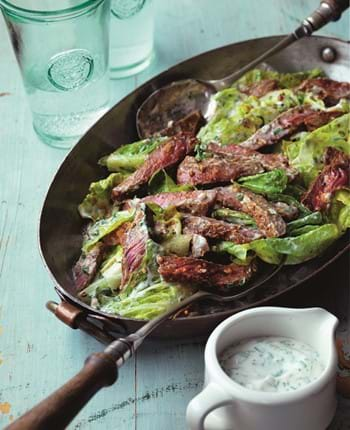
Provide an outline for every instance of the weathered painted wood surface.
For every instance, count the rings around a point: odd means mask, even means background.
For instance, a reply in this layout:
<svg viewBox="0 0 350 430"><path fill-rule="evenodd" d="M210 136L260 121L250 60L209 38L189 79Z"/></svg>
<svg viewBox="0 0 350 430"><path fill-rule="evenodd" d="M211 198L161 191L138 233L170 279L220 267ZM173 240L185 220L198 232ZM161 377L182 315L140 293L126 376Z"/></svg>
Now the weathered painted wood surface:
<svg viewBox="0 0 350 430"><path fill-rule="evenodd" d="M52 149L39 142L32 129L30 113L19 74L2 19L0 19L0 93L10 93L0 97L0 428L2 428L57 387L65 380L77 372L87 355L101 348L99 344L82 333L72 331L51 316L45 308L46 301L55 298L52 281L42 263L37 245L38 216L47 187L56 169L65 155L65 151ZM203 343L198 341L184 342L169 341L161 343L151 342L145 345L121 371L118 384L99 393L71 424L70 429L160 429L177 430L185 428L184 416L187 403L201 389L203 368ZM218 46L245 39L289 32L318 4L317 0L304 1L300 0L215 0L158 0L156 38L156 59L148 70L133 78L112 82L113 104L141 83L171 65L193 55ZM349 39L349 13L341 22L332 24L321 33ZM332 429L348 429L350 418L340 416Z"/></svg>

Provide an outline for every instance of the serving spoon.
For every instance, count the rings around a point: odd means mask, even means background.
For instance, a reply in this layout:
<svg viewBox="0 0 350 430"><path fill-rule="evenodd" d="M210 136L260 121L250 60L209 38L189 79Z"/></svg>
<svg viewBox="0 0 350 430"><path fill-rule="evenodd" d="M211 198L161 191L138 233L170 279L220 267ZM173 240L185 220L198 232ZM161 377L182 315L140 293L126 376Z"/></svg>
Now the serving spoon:
<svg viewBox="0 0 350 430"><path fill-rule="evenodd" d="M221 79L211 80L190 79L180 80L169 84L151 93L138 109L136 117L136 123L138 135L142 139L149 137L169 127L173 122L185 117L185 116L194 111L200 111L203 116L206 120L210 119L213 112L214 106L211 102L211 96L217 92L229 87L246 72L258 65L268 58L284 49L296 41L315 32L331 21L335 21L339 19L344 11L349 7L349 0L322 0L319 6L310 16L306 18L296 30L284 38L274 46L238 70L227 76Z"/></svg>
<svg viewBox="0 0 350 430"><path fill-rule="evenodd" d="M65 428L78 413L101 388L112 385L118 378L118 370L135 352L146 338L150 334L162 323L192 303L202 300L211 300L222 304L237 300L244 296L253 292L267 282L279 272L283 266L285 259L284 257L280 263L256 282L242 291L235 294L225 295L214 293L212 289L200 290L172 307L168 311L156 318L147 322L136 332L125 337L121 337L111 343L101 352L92 354L87 358L81 371L60 388L8 426L6 430L60 430ZM54 314L58 306L55 302L48 302L47 307Z"/></svg>

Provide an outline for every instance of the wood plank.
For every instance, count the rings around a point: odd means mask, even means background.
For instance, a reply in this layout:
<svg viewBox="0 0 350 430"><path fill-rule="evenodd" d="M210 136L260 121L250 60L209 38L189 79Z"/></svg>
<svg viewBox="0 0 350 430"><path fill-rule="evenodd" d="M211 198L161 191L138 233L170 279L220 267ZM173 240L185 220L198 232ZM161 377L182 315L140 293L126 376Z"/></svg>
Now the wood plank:
<svg viewBox="0 0 350 430"><path fill-rule="evenodd" d="M136 417L136 428L141 430L153 430L155 426L160 429L176 430L185 428L184 415L186 406L193 396L201 390L204 369L203 358L204 342L184 341L176 342L166 341L157 343L153 342L146 343L137 353L136 370L137 374Z"/></svg>

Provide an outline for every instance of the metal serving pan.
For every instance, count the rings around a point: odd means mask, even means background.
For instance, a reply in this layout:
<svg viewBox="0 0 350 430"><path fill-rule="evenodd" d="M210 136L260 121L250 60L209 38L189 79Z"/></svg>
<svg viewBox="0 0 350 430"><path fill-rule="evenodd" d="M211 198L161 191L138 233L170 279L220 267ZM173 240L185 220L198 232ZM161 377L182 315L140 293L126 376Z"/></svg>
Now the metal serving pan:
<svg viewBox="0 0 350 430"><path fill-rule="evenodd" d="M158 75L130 94L116 105L87 132L70 152L58 170L49 188L42 210L40 222L40 246L43 258L56 284L56 290L63 302L57 307L53 307L57 316L72 327L80 327L102 341L107 342L122 333L135 331L142 325L142 321L114 316L95 310L77 299L75 292L71 270L80 253L81 241L81 233L84 223L77 211L77 207L87 192L90 183L106 176L106 170L96 164L99 158L121 146L137 139L135 120L136 111L143 100L156 89L175 80L192 77L206 79L220 78L249 61L278 42L283 36L276 36L245 41L213 50L187 60ZM169 320L154 332L153 337L175 338L206 335L221 321L236 312L245 308L265 304L292 289L299 287L302 291L306 280L313 277L336 259L349 248L348 235L340 239L322 255L306 263L295 266L286 266L274 277L255 292L232 303L229 308L220 309L213 313L199 316ZM323 69L329 77L341 81L349 80L350 47L348 42L332 38L315 36L297 42L271 59L268 63L277 70L282 72L299 71L319 67Z"/></svg>

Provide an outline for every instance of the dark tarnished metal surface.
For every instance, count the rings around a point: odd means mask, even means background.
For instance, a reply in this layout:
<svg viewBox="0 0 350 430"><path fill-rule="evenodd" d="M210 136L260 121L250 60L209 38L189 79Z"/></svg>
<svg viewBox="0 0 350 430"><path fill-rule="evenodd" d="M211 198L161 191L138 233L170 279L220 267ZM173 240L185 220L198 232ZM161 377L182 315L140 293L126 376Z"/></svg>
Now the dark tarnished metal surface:
<svg viewBox="0 0 350 430"><path fill-rule="evenodd" d="M57 285L57 289L61 297L85 311L94 325L99 319L104 321L103 331L115 337L121 325L127 332L136 331L144 322L104 314L91 308L76 298L70 269L79 256L81 243L81 231L84 223L77 211L77 207L85 195L91 182L106 176L106 171L96 163L100 157L111 152L118 147L137 139L135 116L140 103L154 90L175 80L192 77L200 79L216 79L226 75L235 68L240 67L280 40L282 37L269 37L234 44L205 53L177 65L156 77L142 86L125 98L113 108L84 136L68 155L58 171L49 189L42 211L40 223L40 245L43 258ZM230 305L228 309L207 315L169 320L154 332L154 337L189 337L208 334L220 321L238 310L267 303L290 290L304 284L298 290L302 296L306 286L305 282L329 265L349 248L349 238L345 235L319 257L301 265L286 267L262 289ZM332 38L312 37L296 43L269 60L269 64L280 72L305 70L319 66L332 78L338 80L347 80L350 62L349 43ZM336 59L332 64L322 60L322 52L324 47L331 47L336 53ZM110 328L106 326L105 321L110 321Z"/></svg>

